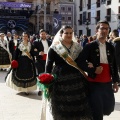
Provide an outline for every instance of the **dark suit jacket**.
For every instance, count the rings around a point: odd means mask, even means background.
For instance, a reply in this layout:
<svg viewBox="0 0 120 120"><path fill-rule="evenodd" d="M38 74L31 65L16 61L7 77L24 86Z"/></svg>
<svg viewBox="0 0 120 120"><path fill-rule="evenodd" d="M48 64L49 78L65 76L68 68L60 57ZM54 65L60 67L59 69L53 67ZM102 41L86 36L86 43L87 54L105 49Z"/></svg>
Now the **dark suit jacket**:
<svg viewBox="0 0 120 120"><path fill-rule="evenodd" d="M37 51L34 50L33 54L34 52L34 56L36 56L36 59L39 60L43 57L40 55L39 56L39 52L44 51L44 47L41 41L41 39L37 40L36 39L33 43L33 49L37 49ZM48 40L47 39L48 46L50 46L52 42Z"/></svg>
<svg viewBox="0 0 120 120"><path fill-rule="evenodd" d="M12 39L10 42L9 40L9 48L11 55L12 53L12 59L14 55L14 50L15 52L14 47L14 43ZM18 38L17 43L17 47L20 43L20 40Z"/></svg>
<svg viewBox="0 0 120 120"><path fill-rule="evenodd" d="M96 68L96 67L100 66L100 59L99 44L97 39L96 41L94 41L88 44L84 47L82 52L80 54L77 60L77 62L78 66L88 73L88 76L92 78L95 78L96 76L95 72ZM110 65L110 69L112 77L113 82L117 82L119 81L118 78L118 72L116 63L115 54L114 46L107 42L106 43L106 48L108 63ZM93 64L94 68L89 68L87 63L90 62Z"/></svg>
<svg viewBox="0 0 120 120"><path fill-rule="evenodd" d="M13 40L13 37L11 35L11 40L9 40L8 36L6 36L7 40L9 41Z"/></svg>
<svg viewBox="0 0 120 120"><path fill-rule="evenodd" d="M12 59L17 60L18 60L18 58L22 55L22 51L19 51L21 50L17 47L14 54L14 58ZM33 61L35 62L34 56L33 53L33 47L31 43L31 47L30 54L31 56Z"/></svg>

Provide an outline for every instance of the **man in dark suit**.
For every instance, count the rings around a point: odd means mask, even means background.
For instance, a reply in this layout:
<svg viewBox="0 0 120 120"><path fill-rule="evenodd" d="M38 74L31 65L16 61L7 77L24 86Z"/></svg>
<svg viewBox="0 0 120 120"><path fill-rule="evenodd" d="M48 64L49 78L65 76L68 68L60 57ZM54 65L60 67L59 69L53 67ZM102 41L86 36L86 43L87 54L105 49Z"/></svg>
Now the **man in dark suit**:
<svg viewBox="0 0 120 120"><path fill-rule="evenodd" d="M40 39L36 39L33 43L34 49L34 54L36 58L36 65L38 73L38 76L41 72L42 74L45 70L45 67L46 57L48 49L51 44L51 41L47 40L46 37L46 31L42 29L40 31Z"/></svg>
<svg viewBox="0 0 120 120"><path fill-rule="evenodd" d="M36 39L33 43L34 53L35 58L36 56L36 61L35 64L37 69L37 73L39 76L39 74L44 72L45 70L45 66L47 53L48 49L52 42L46 39L46 34L47 34L45 30L41 29L39 33L40 33L40 39Z"/></svg>
<svg viewBox="0 0 120 120"><path fill-rule="evenodd" d="M19 37L17 32L16 31L13 35L13 39L9 41L9 48L10 52L12 55L12 60L14 57L14 51L15 51L17 46L19 45L20 41Z"/></svg>
<svg viewBox="0 0 120 120"><path fill-rule="evenodd" d="M99 21L96 27L96 31L97 39L94 41L88 44L84 47L82 52L80 54L77 62L79 67L80 67L85 71L88 73L89 92L88 96L93 114L93 116L94 120L103 120L103 116L106 115L110 115L114 110L115 102L114 93L118 92L118 84L119 80L117 67L116 63L114 46L107 42L107 36L109 32L110 27L108 22L103 20L104 21ZM93 67L91 68L87 67L89 62L93 64Z"/></svg>
<svg viewBox="0 0 120 120"><path fill-rule="evenodd" d="M11 41L13 38L12 34L10 33L12 32L7 32L7 33L6 37L8 41Z"/></svg>

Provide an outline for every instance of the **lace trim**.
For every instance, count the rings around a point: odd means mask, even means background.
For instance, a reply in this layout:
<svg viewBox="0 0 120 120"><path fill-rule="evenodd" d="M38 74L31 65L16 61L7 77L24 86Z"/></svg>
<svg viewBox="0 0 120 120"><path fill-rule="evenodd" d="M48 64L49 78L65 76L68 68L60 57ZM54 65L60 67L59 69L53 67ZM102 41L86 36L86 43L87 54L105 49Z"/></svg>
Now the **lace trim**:
<svg viewBox="0 0 120 120"><path fill-rule="evenodd" d="M70 51L69 49L70 53L66 50L66 49L61 43L60 41L56 46L56 44L51 46L51 47L57 54L61 55L60 51L61 52L61 50L65 50L63 51L62 52L65 52L70 55L73 60L75 60L78 56L82 49L78 43L74 42L73 41L73 46L72 44Z"/></svg>
<svg viewBox="0 0 120 120"><path fill-rule="evenodd" d="M33 79L35 76L36 75L33 74L31 78L26 79L22 79L20 78L16 75L17 71L15 73L15 77L19 80L24 80L25 81ZM32 69L32 73L34 73L33 67L33 64L31 62Z"/></svg>

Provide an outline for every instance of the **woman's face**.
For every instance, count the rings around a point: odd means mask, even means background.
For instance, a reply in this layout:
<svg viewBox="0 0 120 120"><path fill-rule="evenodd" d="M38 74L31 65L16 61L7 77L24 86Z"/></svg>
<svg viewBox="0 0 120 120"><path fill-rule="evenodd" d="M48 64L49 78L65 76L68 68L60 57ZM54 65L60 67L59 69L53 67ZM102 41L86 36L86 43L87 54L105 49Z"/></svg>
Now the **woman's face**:
<svg viewBox="0 0 120 120"><path fill-rule="evenodd" d="M22 38L24 42L25 41L28 41L29 39L27 34L23 34Z"/></svg>
<svg viewBox="0 0 120 120"><path fill-rule="evenodd" d="M71 42L72 41L73 31L72 29L68 28L64 30L62 35L62 39L67 42Z"/></svg>

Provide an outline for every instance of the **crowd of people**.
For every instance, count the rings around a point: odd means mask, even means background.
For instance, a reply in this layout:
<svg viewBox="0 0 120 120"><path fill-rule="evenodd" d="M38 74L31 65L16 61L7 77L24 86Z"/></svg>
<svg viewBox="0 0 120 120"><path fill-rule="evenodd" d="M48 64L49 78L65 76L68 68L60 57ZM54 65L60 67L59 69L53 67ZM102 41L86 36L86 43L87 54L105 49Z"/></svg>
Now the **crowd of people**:
<svg viewBox="0 0 120 120"><path fill-rule="evenodd" d="M32 40L30 40L30 36L28 32L23 32L22 35L18 35L17 31L13 34L12 35L9 31L6 36L5 34L1 32L0 35L0 70L3 70L8 71L6 78L5 76L6 85L18 91L25 92L26 95L28 95L30 91L36 90L37 88L37 81L36 77L41 73L43 73L45 68L45 64L47 52L48 49L51 44L51 41L47 39L47 34L45 30L40 30L39 34L40 38L34 36ZM42 94L40 90L38 94L40 95Z"/></svg>
<svg viewBox="0 0 120 120"><path fill-rule="evenodd" d="M120 43L120 39L119 35L118 30L114 30L110 32L110 26L108 22L104 20L97 22L95 35L91 36L82 35L79 37L75 37L73 28L70 26L63 26L57 33L54 37L50 37L50 35L47 35L46 31L42 29L39 32L39 37L34 35L30 36L27 32L23 32L20 38L16 31L12 36L9 32L5 37L5 33L0 33L0 70L4 70L7 69L7 75L5 78L7 86L18 91L23 92L27 95L29 95L30 91L37 90L37 76L43 73L55 74L57 77L56 81L50 86L48 90L50 95L49 99L45 99L43 95L42 100L42 105L41 116L40 120L96 120L103 120L103 115L110 115L114 110L115 104L115 100L114 93L117 93L119 88L118 86L120 82ZM38 95L42 95L42 91L38 90ZM109 39L107 38L109 34Z"/></svg>

